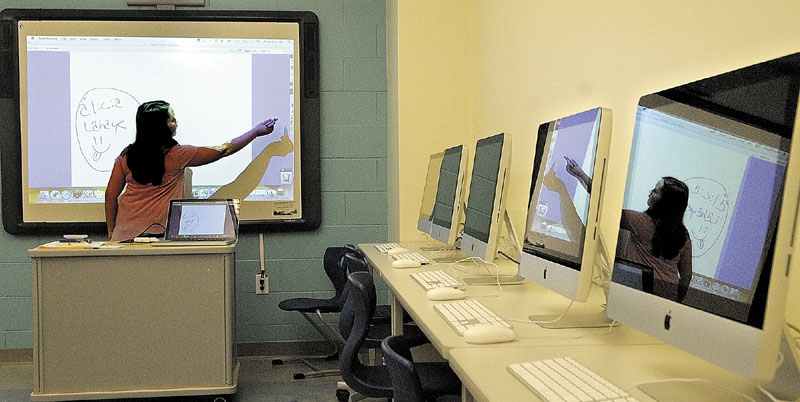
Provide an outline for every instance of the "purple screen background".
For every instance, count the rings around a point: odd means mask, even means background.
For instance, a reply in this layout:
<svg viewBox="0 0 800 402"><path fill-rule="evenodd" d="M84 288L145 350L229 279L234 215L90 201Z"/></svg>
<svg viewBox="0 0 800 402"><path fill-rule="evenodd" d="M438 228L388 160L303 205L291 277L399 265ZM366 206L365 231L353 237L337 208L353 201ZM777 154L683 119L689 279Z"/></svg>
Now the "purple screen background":
<svg viewBox="0 0 800 402"><path fill-rule="evenodd" d="M563 156L567 156L579 162L583 161L588 153L588 149L597 115L598 110L591 110L561 119L558 128L558 136L551 156L553 160L553 169L557 177L562 180L571 199L573 200L580 182L566 171L566 161ZM542 186L539 196L539 203L549 203L545 219L555 222L561 222L561 211L558 193ZM545 165L550 164L551 160L545 160Z"/></svg>
<svg viewBox="0 0 800 402"><path fill-rule="evenodd" d="M770 219L779 193L780 185L784 178L785 166L750 157L747 163L737 200L733 211L726 238L716 272L716 279L747 289L757 285L753 283L771 223Z"/></svg>
<svg viewBox="0 0 800 402"><path fill-rule="evenodd" d="M268 118L278 117L278 122L273 133L254 141L252 147L252 157L255 158L269 143L279 140L283 134L284 125L290 128L290 137L293 137L290 125L289 103L287 103L288 95L292 90L288 78L288 72L290 67L291 55L264 55L260 54L252 56L252 107L253 125L258 124ZM282 169L294 171L294 153L281 157L274 157L270 162L260 183L262 185L280 185L280 173Z"/></svg>
<svg viewBox="0 0 800 402"><path fill-rule="evenodd" d="M71 150L70 139L72 134L69 96L70 92L70 60L68 52L28 52L28 178L30 187L68 187L71 182L71 165L70 160Z"/></svg>

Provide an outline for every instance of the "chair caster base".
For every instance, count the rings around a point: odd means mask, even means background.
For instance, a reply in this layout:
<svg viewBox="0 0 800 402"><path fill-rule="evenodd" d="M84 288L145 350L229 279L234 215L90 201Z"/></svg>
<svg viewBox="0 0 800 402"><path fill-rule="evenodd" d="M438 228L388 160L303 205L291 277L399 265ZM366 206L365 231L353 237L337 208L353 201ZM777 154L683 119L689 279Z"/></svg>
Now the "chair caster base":
<svg viewBox="0 0 800 402"><path fill-rule="evenodd" d="M301 380L306 378L305 374L303 373L294 373L293 375L293 379L297 380Z"/></svg>
<svg viewBox="0 0 800 402"><path fill-rule="evenodd" d="M338 402L347 402L349 401L350 393L348 390L342 389L337 389L336 392L336 397Z"/></svg>
<svg viewBox="0 0 800 402"><path fill-rule="evenodd" d="M285 362L281 359L273 359L272 361L272 365L283 365L284 363Z"/></svg>

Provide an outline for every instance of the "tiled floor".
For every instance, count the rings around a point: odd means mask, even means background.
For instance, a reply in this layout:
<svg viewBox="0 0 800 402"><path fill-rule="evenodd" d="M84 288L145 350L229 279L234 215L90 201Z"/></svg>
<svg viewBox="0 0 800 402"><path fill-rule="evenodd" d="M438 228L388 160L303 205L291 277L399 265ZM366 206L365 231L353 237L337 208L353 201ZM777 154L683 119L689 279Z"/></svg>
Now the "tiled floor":
<svg viewBox="0 0 800 402"><path fill-rule="evenodd" d="M293 380L293 373L307 369L301 364L272 365L271 358L263 357L240 358L240 372L237 392L231 395L204 397L163 398L114 400L124 402L319 402L336 402L337 381L342 379L338 376ZM0 363L0 402L29 402L32 389L32 363L16 363L4 364ZM323 368L336 369L338 362L320 362ZM365 399L369 402L386 401L382 399Z"/></svg>

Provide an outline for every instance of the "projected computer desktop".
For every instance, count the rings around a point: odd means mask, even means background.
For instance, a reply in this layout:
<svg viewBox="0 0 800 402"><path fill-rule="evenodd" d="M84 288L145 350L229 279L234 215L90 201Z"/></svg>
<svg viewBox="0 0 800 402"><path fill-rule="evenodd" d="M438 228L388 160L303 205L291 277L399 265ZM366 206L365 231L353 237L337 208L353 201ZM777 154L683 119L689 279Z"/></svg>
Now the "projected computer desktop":
<svg viewBox="0 0 800 402"><path fill-rule="evenodd" d="M789 144L794 130L798 91L797 74L800 58L794 55L640 98L637 110L607 312L609 316L746 378L752 378L784 395L800 396L800 380L790 352L781 356L789 254L795 224L799 189L797 144ZM758 117L759 110L791 111L774 122ZM643 385L643 390L660 400L659 391ZM779 362L794 368L794 374L786 375ZM729 87L734 73L740 90ZM788 63L793 69L774 69ZM776 383L768 384L778 372Z"/></svg>
<svg viewBox="0 0 800 402"><path fill-rule="evenodd" d="M610 109L596 108L539 125L537 137L527 219L520 262L519 274L572 300L582 302L587 300L592 283L597 243L596 230L611 132L612 118ZM610 322L602 311L595 315L565 314L561 317L535 316L530 318L544 326L553 327L582 327L607 326Z"/></svg>
<svg viewBox="0 0 800 402"><path fill-rule="evenodd" d="M186 145L218 146L267 119L278 118L274 133L257 139L245 149L210 166L193 167L193 197L209 198L222 186L231 182L270 144L287 135L294 145L289 155L272 158L255 189L242 199L241 216L246 227L267 224L307 229L319 226L319 143L318 20L311 12L207 12L153 13L143 10L4 10L0 14L9 62L0 64L10 100L0 108L5 124L0 129L3 157L3 217L5 230L15 234L60 230L78 232L105 230L104 192L115 159L136 135L135 113L140 103L158 99L169 101L181 122L176 140Z"/></svg>

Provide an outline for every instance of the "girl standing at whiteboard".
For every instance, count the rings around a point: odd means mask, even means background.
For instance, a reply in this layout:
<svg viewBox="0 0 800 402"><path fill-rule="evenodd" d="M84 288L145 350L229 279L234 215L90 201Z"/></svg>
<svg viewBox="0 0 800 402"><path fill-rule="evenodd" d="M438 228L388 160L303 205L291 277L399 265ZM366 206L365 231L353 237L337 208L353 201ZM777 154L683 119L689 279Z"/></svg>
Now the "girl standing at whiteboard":
<svg viewBox="0 0 800 402"><path fill-rule="evenodd" d="M198 147L178 144L174 139L178 125L173 110L167 102L161 100L142 103L137 110L135 142L126 147L116 159L107 187L105 197L105 212L109 239L115 241L128 240L140 235L162 233L166 223L170 199L192 197L184 194L185 168L208 164L239 151L256 138L273 132L276 119L266 120L233 140L218 147ZM275 155L285 155L292 151L292 143L285 134L280 140L269 145Z"/></svg>

